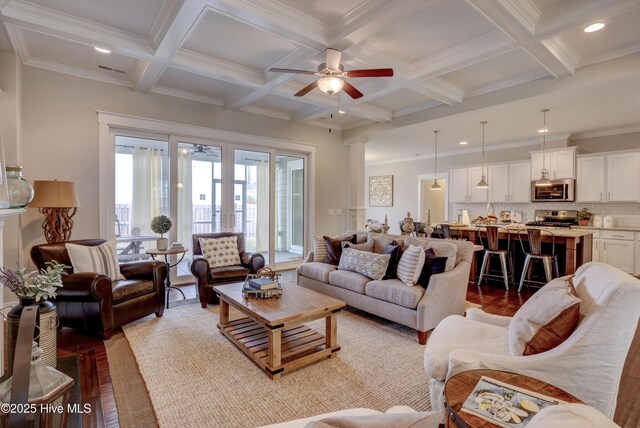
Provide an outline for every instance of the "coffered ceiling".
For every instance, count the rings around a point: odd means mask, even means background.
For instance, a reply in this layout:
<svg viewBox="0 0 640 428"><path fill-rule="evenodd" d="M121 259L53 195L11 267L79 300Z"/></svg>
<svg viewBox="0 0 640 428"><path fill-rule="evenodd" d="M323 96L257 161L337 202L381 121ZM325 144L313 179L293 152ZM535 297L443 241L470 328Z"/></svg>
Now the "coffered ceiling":
<svg viewBox="0 0 640 428"><path fill-rule="evenodd" d="M378 123L384 124L417 112L465 103L469 98L522 85L540 79L563 80L581 68L640 51L640 0L175 0L0 0L0 13L6 35L0 34L0 48L13 49L27 65L130 87L134 91L155 92L206 102L233 110L242 110L309 124L346 130ZM396 71L393 78L358 78L351 81L365 96L355 101L343 93L331 97L317 90L297 99L293 94L314 80L314 76L268 73L270 67L314 69L324 60L324 48L342 49L344 69L390 67ZM605 30L587 35L582 28L596 20L607 23ZM108 55L94 51L94 45L113 51Z"/></svg>

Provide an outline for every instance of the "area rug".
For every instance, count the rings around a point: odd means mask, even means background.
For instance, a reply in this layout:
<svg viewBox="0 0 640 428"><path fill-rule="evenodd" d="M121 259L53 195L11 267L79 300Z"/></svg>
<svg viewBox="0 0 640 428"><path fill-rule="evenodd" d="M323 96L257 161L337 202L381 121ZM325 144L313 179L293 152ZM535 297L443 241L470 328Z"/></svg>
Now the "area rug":
<svg viewBox="0 0 640 428"><path fill-rule="evenodd" d="M187 305L166 311L162 318L148 317L126 325L123 329L143 378L160 427L254 427L354 407L366 407L383 411L395 405L407 405L419 411L430 410L427 377L423 369L424 347L419 345L414 330L355 311L343 311L338 317L338 341L342 348L337 357L325 360L284 375L274 382L217 330L218 306L203 309L197 305ZM322 333L324 327L324 319L306 324ZM232 319L241 315L231 310Z"/></svg>

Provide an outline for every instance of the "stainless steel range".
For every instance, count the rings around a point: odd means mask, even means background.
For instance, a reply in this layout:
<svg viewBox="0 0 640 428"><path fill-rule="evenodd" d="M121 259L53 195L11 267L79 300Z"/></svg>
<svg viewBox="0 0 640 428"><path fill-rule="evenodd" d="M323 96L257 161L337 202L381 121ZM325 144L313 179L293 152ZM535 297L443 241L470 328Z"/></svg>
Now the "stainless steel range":
<svg viewBox="0 0 640 428"><path fill-rule="evenodd" d="M535 210L535 221L526 223L526 225L531 226L556 227L570 227L578 224L577 217L578 210Z"/></svg>

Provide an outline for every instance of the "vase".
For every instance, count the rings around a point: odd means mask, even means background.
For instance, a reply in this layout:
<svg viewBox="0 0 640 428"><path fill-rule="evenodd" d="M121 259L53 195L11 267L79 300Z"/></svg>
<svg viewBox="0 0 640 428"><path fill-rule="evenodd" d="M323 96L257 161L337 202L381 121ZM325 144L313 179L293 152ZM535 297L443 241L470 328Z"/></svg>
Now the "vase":
<svg viewBox="0 0 640 428"><path fill-rule="evenodd" d="M19 303L11 309L7 315L8 333L8 372L12 373L14 355L17 338L20 318L25 307L36 305L39 307L39 312L36 318L36 327L34 330L34 339L43 352L42 359L45 364L52 367L56 367L57 363L57 329L58 323L56 306L51 302L46 300L38 303L34 298L19 298Z"/></svg>
<svg viewBox="0 0 640 428"><path fill-rule="evenodd" d="M168 238L158 238L156 243L157 249L163 251L168 249L169 242Z"/></svg>
<svg viewBox="0 0 640 428"><path fill-rule="evenodd" d="M581 219L580 221L579 219L580 226L588 226L590 221L590 219Z"/></svg>
<svg viewBox="0 0 640 428"><path fill-rule="evenodd" d="M6 165L6 171L10 208L24 208L33 200L34 194L34 189L30 182L22 177L22 166L14 165Z"/></svg>

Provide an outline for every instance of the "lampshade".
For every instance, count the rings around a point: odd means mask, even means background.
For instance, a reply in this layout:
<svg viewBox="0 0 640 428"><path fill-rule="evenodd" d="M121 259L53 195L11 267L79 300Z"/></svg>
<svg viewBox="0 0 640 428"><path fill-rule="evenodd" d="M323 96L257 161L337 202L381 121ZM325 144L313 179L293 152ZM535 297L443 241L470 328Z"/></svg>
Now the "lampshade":
<svg viewBox="0 0 640 428"><path fill-rule="evenodd" d="M438 179L436 178L433 183L430 187L430 190L442 190L442 188L438 182Z"/></svg>
<svg viewBox="0 0 640 428"><path fill-rule="evenodd" d="M439 129L434 131L435 139L435 146L434 167L434 174L435 178L434 183L430 186L430 190L438 191L436 190L442 190L442 188L438 182L437 175L437 146Z"/></svg>
<svg viewBox="0 0 640 428"><path fill-rule="evenodd" d="M318 80L318 86L321 91L330 95L337 93L342 89L344 82L342 79L335 77L331 76L327 76L322 78Z"/></svg>
<svg viewBox="0 0 640 428"><path fill-rule="evenodd" d="M553 185L553 183L548 177L548 171L546 170L542 170L541 173L541 177L535 182L535 186L538 187L549 187Z"/></svg>
<svg viewBox="0 0 640 428"><path fill-rule="evenodd" d="M34 198L29 206L37 208L69 208L80 207L75 188L74 182L53 180L34 180Z"/></svg>
<svg viewBox="0 0 640 428"><path fill-rule="evenodd" d="M489 185L484 175L482 175L480 182L477 183L476 188L489 188Z"/></svg>
<svg viewBox="0 0 640 428"><path fill-rule="evenodd" d="M552 181L548 177L548 171L545 164L545 157L546 135L548 131L546 127L546 115L549 109L543 109L543 128L542 155L543 163L541 171L541 176L535 183L535 187L549 187L553 185Z"/></svg>
<svg viewBox="0 0 640 428"><path fill-rule="evenodd" d="M483 121L481 122L482 128L482 176L480 181L476 184L476 188L484 189L489 188L489 185L487 181L484 173L485 169L485 126L487 123L487 121Z"/></svg>

